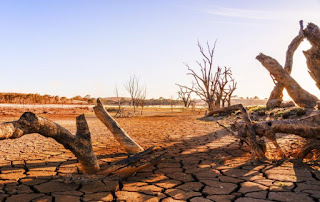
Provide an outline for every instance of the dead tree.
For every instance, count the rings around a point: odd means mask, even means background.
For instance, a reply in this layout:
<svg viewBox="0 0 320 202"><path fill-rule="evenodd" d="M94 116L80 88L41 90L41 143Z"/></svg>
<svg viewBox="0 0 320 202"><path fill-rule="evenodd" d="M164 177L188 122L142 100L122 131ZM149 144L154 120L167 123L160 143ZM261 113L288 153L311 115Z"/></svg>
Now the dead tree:
<svg viewBox="0 0 320 202"><path fill-rule="evenodd" d="M306 28L303 32L304 37L309 41L312 47L308 50L303 52L306 58L307 62L308 69L311 76L315 81L318 88L320 89L320 30L318 26L312 23L309 23Z"/></svg>
<svg viewBox="0 0 320 202"><path fill-rule="evenodd" d="M198 41L199 50L202 56L202 62L196 61L201 73L198 73L187 64L184 64L187 66L189 73L186 74L193 76L194 82L194 89L186 86L180 85L178 86L183 87L193 92L203 100L207 103L209 111L211 111L221 106L221 101L226 89L225 88L229 81L232 80L231 76L232 74L231 69L225 67L225 71L222 71L222 68L218 67L214 73L213 66L213 57L215 49L216 41L212 49L207 41L207 54Z"/></svg>
<svg viewBox="0 0 320 202"><path fill-rule="evenodd" d="M144 107L146 103L144 102L146 102L147 90L146 86L142 87L140 87L136 102L137 102L137 106L140 106L141 108L140 114L142 115Z"/></svg>
<svg viewBox="0 0 320 202"><path fill-rule="evenodd" d="M234 79L231 80L232 84L233 85L229 85L229 88L227 92L226 91L226 95L228 106L228 107L231 106L231 99L233 94L237 87L237 81L236 83Z"/></svg>
<svg viewBox="0 0 320 202"><path fill-rule="evenodd" d="M179 86L187 89L194 93L198 96L204 101L206 102L210 111L214 109L215 107L215 99L218 80L218 75L220 74L221 68L218 67L216 72L214 74L213 69L213 57L215 49L216 43L216 41L212 49L207 41L207 48L208 53L205 53L204 49L203 48L198 41L198 46L201 54L203 58L201 62L197 61L197 63L200 68L201 74L196 73L188 64L184 64L187 66L189 73L187 73L187 75L191 75L194 79L194 87L192 88L186 86L180 85Z"/></svg>
<svg viewBox="0 0 320 202"><path fill-rule="evenodd" d="M320 32L319 28L315 24L309 23L306 29L303 31L303 21L300 21L300 29L299 33L292 41L288 47L286 55L286 60L284 68L274 59L261 53L256 57L262 64L270 73L274 79L276 85L270 95L269 99L267 103L267 107L276 107L281 105L282 99L283 94L282 93L284 88L286 88L290 96L295 102L297 104L302 107L313 108L318 100L315 96L302 89L300 85L290 76L292 70L293 58L294 53L304 38L308 39L312 46L308 51L304 51L304 54L307 60L307 65L311 76L316 82L319 89L320 87Z"/></svg>
<svg viewBox="0 0 320 202"><path fill-rule="evenodd" d="M183 101L184 107L189 108L190 105L192 101L191 97L192 91L185 87L178 85L180 89L178 92L178 94L179 98ZM190 88L193 89L193 87Z"/></svg>
<svg viewBox="0 0 320 202"><path fill-rule="evenodd" d="M45 118L38 116L31 112L25 112L20 118L19 120L15 121L7 122L0 124L0 140L7 139L13 139L21 137L28 134L37 133L43 136L52 138L69 150L76 156L82 166L83 172L90 174L96 173L101 174L106 174L105 170L101 170L92 146L91 135L84 115L81 115L76 118L77 133L73 136L69 131L58 124L51 121ZM125 177L151 165L158 163L162 158L165 152L159 155L149 155L153 152L151 147L145 151L144 151L141 146L134 142L108 113L104 108L99 97L97 101L97 106L93 108L97 116L110 130L119 142L126 150L127 152L132 153L141 152L117 163L108 168L108 174L112 173L113 174Z"/></svg>
<svg viewBox="0 0 320 202"><path fill-rule="evenodd" d="M131 105L132 105L134 110L134 114L136 114L137 100L139 96L139 94L141 90L139 79L134 75L129 77L131 78L128 81L124 86L127 91L130 95L131 101Z"/></svg>
<svg viewBox="0 0 320 202"><path fill-rule="evenodd" d="M261 53L256 57L257 60L261 62L264 67L272 74L277 81L283 84L291 98L293 99L296 104L302 107L309 108L313 108L315 107L318 100L318 98L305 90L288 74L276 60L272 58Z"/></svg>
<svg viewBox="0 0 320 202"><path fill-rule="evenodd" d="M229 107L231 103L231 97L236 88L237 83L235 81L233 77L232 79L232 73L231 68L229 68L225 67L223 72L219 75L218 83L218 87L216 93L216 97L215 106L216 108L225 107L225 103L227 102ZM229 85L229 89L226 88L227 84L231 84L229 83L232 82L232 86Z"/></svg>
<svg viewBox="0 0 320 202"><path fill-rule="evenodd" d="M225 86L227 85L229 77L231 73L231 72L230 68L224 67L224 71L219 74L218 76L217 89L215 93L216 93L215 108L220 108L221 103L223 96L225 92Z"/></svg>
<svg viewBox="0 0 320 202"><path fill-rule="evenodd" d="M116 85L114 89L114 93L117 99L118 109L116 116L117 117L123 117L122 109L121 105L122 105L121 97L119 97L119 93L117 85Z"/></svg>
<svg viewBox="0 0 320 202"><path fill-rule="evenodd" d="M294 53L300 44L303 40L303 34L302 29L303 31L303 24L301 20L300 22L300 29L299 33L292 41L289 45L286 54L286 59L284 67L284 70L290 75L292 70L293 60ZM273 90L270 95L267 103L267 107L275 107L280 106L280 104L283 100L283 94L284 86L281 82L277 82Z"/></svg>

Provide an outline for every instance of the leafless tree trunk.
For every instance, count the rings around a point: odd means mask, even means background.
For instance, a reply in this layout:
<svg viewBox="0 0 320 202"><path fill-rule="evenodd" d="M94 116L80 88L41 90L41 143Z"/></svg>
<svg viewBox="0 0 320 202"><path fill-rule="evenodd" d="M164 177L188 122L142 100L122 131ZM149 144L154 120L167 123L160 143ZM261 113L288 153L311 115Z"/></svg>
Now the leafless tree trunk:
<svg viewBox="0 0 320 202"><path fill-rule="evenodd" d="M118 110L117 115L118 113L119 117L122 117L123 116L121 106L122 104L120 96L119 98L119 93L117 85L116 85L114 89L114 93L117 99L118 106Z"/></svg>
<svg viewBox="0 0 320 202"><path fill-rule="evenodd" d="M308 108L313 108L315 107L318 100L319 99L305 90L288 74L276 60L272 58L261 53L256 57L257 60L261 62L264 67L273 75L276 80L284 85L288 93L297 105Z"/></svg>
<svg viewBox="0 0 320 202"><path fill-rule="evenodd" d="M320 89L320 30L318 26L312 23L309 23L304 31L303 30L303 35L305 36L312 46L309 50L303 52L307 60L307 65L311 76L315 81L318 88Z"/></svg>
<svg viewBox="0 0 320 202"><path fill-rule="evenodd" d="M227 94L226 98L227 96L228 107L231 106L231 99L234 92L236 90L237 84L234 79L231 80L232 84L233 85L229 85L229 88L226 94Z"/></svg>
<svg viewBox="0 0 320 202"><path fill-rule="evenodd" d="M140 114L142 115L145 104L147 93L147 87L145 86L141 87L140 87L137 100L137 106L140 106L141 108Z"/></svg>
<svg viewBox="0 0 320 202"><path fill-rule="evenodd" d="M140 90L141 92L140 85L139 78L138 78L134 75L129 77L131 78L128 81L124 86L127 91L130 95L131 99L131 103L133 107L134 111L134 114L136 114L137 100L139 96Z"/></svg>
<svg viewBox="0 0 320 202"><path fill-rule="evenodd" d="M94 111L96 115L100 120L103 124L104 123L107 127L112 133L116 139L125 150L129 153L136 153L144 150L143 149L143 148L130 137L110 115L105 109L102 103L100 98L98 98L97 103L98 104L94 107Z"/></svg>
<svg viewBox="0 0 320 202"><path fill-rule="evenodd" d="M303 23L304 22L300 21L300 29L299 33L292 41L289 45L286 54L286 59L284 69L290 76L292 70L293 60L294 53L303 40L304 37L303 36L302 29L303 31ZM280 106L281 102L283 101L282 96L283 98L283 92L284 86L282 83L278 82L277 82L273 90L270 95L267 103L267 107L275 107Z"/></svg>
<svg viewBox="0 0 320 202"><path fill-rule="evenodd" d="M183 101L184 107L189 108L190 105L192 100L191 98L192 90L189 90L188 88L181 86L177 84L175 84L179 86L180 90L178 91L178 95L181 100ZM190 88L193 89L193 87Z"/></svg>
<svg viewBox="0 0 320 202"><path fill-rule="evenodd" d="M201 74L198 73L187 64L185 64L187 67L189 72L188 75L191 75L194 79L194 88L186 87L188 86L178 85L185 88L199 96L201 99L207 103L209 111L211 111L216 108L219 108L221 105L222 98L225 92L225 87L231 78L232 74L230 68L225 67L225 71L223 73L221 68L217 67L216 71L213 73L213 57L215 49L216 41L212 49L207 41L207 54L198 41L199 50L202 56L202 62L197 61L197 64L200 68Z"/></svg>

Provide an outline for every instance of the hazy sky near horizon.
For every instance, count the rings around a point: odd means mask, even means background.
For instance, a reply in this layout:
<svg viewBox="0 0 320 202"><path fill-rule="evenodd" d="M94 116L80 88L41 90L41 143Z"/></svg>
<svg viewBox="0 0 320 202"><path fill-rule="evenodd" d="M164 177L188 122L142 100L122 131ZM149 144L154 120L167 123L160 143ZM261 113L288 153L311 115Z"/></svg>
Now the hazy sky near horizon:
<svg viewBox="0 0 320 202"><path fill-rule="evenodd" d="M89 94L95 97L112 97L115 85L119 87L121 96L128 96L122 85L135 73L148 88L148 98L152 98L177 96L178 89L174 83L191 84L191 77L186 75L187 69L183 63L188 63L196 69L195 61L201 58L197 45L197 40L204 44L208 40L212 45L217 38L217 44L214 59L214 65L231 67L238 84L236 95L246 97L258 96L262 98L268 97L274 85L267 71L255 58L261 52L276 58L283 66L287 47L299 30L299 20L304 20L305 25L310 21L320 26L320 0L263 0L259 1L249 0L240 1L196 0L132 1L76 0L49 0L45 1L37 0L11 1L0 1L0 67L1 71L0 84L0 92L39 93L71 97L78 95L84 96ZM306 50L311 46L304 41L295 54L292 76L306 89L320 98L320 92L309 75L302 50Z"/></svg>

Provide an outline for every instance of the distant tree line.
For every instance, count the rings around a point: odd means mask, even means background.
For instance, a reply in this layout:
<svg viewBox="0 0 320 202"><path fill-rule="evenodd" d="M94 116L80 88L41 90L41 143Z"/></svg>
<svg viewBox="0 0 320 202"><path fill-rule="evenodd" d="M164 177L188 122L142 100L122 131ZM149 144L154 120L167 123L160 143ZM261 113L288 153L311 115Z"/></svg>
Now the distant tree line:
<svg viewBox="0 0 320 202"><path fill-rule="evenodd" d="M72 98L61 97L57 96L46 95L34 94L12 93L0 93L0 103L22 104L93 104L97 101L96 100L95 98L91 98L89 94L83 97L79 96L76 96Z"/></svg>
<svg viewBox="0 0 320 202"><path fill-rule="evenodd" d="M167 105L183 105L183 104L181 100L169 99L168 99L161 97L157 99L153 98L144 100L144 105L147 106ZM118 105L119 101L121 102L121 105L125 105L130 106L132 102L131 103L131 99L121 98L119 98L119 100L104 98L102 98L103 103L106 105Z"/></svg>

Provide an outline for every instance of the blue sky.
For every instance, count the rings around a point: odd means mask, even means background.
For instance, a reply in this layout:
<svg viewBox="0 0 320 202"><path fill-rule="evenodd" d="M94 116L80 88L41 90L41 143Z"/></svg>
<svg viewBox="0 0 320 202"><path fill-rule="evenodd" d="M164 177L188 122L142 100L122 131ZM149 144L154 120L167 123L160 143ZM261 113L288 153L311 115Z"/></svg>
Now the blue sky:
<svg viewBox="0 0 320 202"><path fill-rule="evenodd" d="M30 0L20 1L11 0L9 1L0 1L0 67L1 71L0 82L0 92L15 92L49 94L69 97L89 94L95 97L104 97L113 96L114 85L118 85L121 96L128 96L122 85L134 74L140 77L140 81L148 87L148 98L169 97L176 96L177 88L174 83L187 84L191 83L191 77L186 76L187 68L183 65L185 61L196 68L194 61L201 58L196 45L198 40L204 44L208 40L212 45L217 38L215 57L215 66L227 66L232 68L238 84L237 95L247 97L259 96L263 98L268 97L274 85L268 73L255 58L260 51L275 58L283 65L285 58L285 52L291 40L297 35L300 19L320 25L320 0L252 1L212 1L196 0L175 1L171 0L163 1L97 1ZM292 75L302 86L320 98L320 92L308 74L302 50L308 49L308 43L304 42L295 55Z"/></svg>

